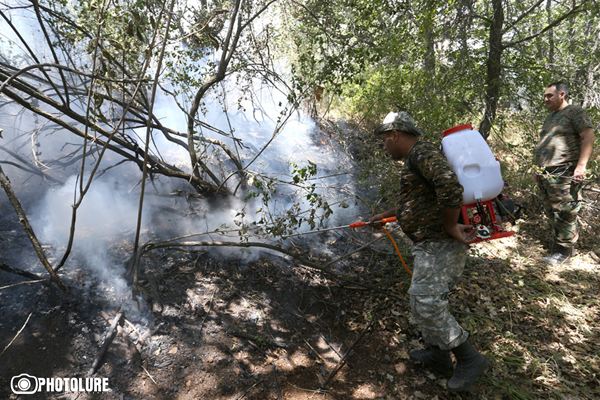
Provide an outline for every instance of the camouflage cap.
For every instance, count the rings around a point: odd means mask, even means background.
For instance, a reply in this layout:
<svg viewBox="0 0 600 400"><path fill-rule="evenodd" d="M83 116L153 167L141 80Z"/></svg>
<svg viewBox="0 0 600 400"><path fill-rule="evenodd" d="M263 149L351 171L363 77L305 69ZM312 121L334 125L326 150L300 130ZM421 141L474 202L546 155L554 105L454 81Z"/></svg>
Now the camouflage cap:
<svg viewBox="0 0 600 400"><path fill-rule="evenodd" d="M422 135L422 133L415 125L413 118L406 112L390 112L383 121L374 131L375 135L385 132L389 131L394 130L400 131L412 134L416 136Z"/></svg>

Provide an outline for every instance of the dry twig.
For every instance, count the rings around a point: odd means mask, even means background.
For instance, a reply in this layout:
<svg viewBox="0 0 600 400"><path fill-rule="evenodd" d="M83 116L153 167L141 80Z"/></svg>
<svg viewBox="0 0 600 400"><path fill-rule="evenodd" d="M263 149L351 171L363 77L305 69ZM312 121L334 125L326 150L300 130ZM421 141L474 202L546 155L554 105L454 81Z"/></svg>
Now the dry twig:
<svg viewBox="0 0 600 400"><path fill-rule="evenodd" d="M326 342L330 349L332 349L339 357L341 359L343 358L342 354L334 347L316 327L305 315L301 313L300 316L301 317L309 323L309 324L322 339ZM344 362L351 368L353 368L351 364L347 361Z"/></svg>
<svg viewBox="0 0 600 400"><path fill-rule="evenodd" d="M48 261L40 244L29 222L20 202L13 191L8 178L4 173L0 166L0 184L4 189L14 209L17 214L22 225L36 252L42 264L49 273L52 278L63 291L67 291L65 287Z"/></svg>
<svg viewBox="0 0 600 400"><path fill-rule="evenodd" d="M4 353L12 344L20 334L23 330L27 324L32 314L33 313L30 313L27 319L22 327L17 333L11 341L4 349L0 354L0 358Z"/></svg>
<svg viewBox="0 0 600 400"><path fill-rule="evenodd" d="M377 310L385 303L384 301L373 313L373 315L369 323L352 345L350 347L346 353L338 363L321 386L320 390L325 390L328 384L335 376L343 366L345 364L345 360L350 353L354 347L363 337L370 328L375 319Z"/></svg>
<svg viewBox="0 0 600 400"><path fill-rule="evenodd" d="M263 381L262 380L262 379L255 383L250 387L243 393L236 397L234 400L239 400L246 396L246 395L249 391Z"/></svg>
<svg viewBox="0 0 600 400"><path fill-rule="evenodd" d="M100 362L106 351L116 336L117 326L123 314L120 311L114 319L112 324L110 327L106 337L92 364L91 368L88 372L88 376L92 376L96 371L100 363Z"/></svg>
<svg viewBox="0 0 600 400"><path fill-rule="evenodd" d="M0 270L15 274L34 280L38 280L42 279L41 277L32 273L16 268L10 266L1 262L0 263Z"/></svg>
<svg viewBox="0 0 600 400"><path fill-rule="evenodd" d="M274 381L275 385L278 395L278 399L281 400L282 400L282 395L278 384L275 365L273 361L271 361L272 366L273 370Z"/></svg>
<svg viewBox="0 0 600 400"><path fill-rule="evenodd" d="M6 289L22 285L29 285L34 283L38 283L46 281L48 279L39 279L41 280L30 281L26 281L14 284L1 287L0 286L0 290Z"/></svg>
<svg viewBox="0 0 600 400"><path fill-rule="evenodd" d="M287 349L291 348L291 345L287 343L267 340L257 335L253 335L241 332L229 330L227 334L238 337L257 342L262 344L263 343L271 346L283 348Z"/></svg>

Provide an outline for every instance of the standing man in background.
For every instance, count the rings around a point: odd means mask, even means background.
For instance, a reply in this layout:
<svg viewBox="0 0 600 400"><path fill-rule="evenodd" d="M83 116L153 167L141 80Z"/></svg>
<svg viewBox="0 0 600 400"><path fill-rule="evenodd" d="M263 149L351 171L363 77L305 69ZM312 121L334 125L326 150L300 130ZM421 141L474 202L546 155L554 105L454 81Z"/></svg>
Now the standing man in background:
<svg viewBox="0 0 600 400"><path fill-rule="evenodd" d="M535 164L542 169L541 174L536 174L536 180L540 188L545 211L549 219L554 232L554 241L548 256L541 258L544 263L553 264L568 263L574 252L574 246L578 239L577 215L581 207L581 193L588 161L591 156L595 139L594 130L590 118L584 109L576 105L570 105L567 101L569 89L567 84L563 82L550 83L545 91L544 103L552 112L546 119L540 133L540 140L536 146Z"/></svg>

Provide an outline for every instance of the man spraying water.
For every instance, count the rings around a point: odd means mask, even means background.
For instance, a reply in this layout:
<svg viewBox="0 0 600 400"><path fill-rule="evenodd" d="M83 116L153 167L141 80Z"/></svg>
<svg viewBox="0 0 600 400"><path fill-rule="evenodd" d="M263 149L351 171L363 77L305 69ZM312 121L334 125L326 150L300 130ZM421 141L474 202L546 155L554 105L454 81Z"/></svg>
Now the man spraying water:
<svg viewBox="0 0 600 400"><path fill-rule="evenodd" d="M488 366L488 361L468 342L468 332L461 327L449 311L448 293L457 283L462 275L470 243L475 240L477 233L471 226L457 223L463 200L463 188L442 152L432 144L419 140L422 133L415 125L413 118L406 112L392 113L387 115L382 124L377 127L374 133L380 136L384 144L384 148L394 160L405 159L407 168L402 173L400 196L397 202L398 206L372 217L369 222L376 228L381 226L375 222L394 216L404 232L413 242L412 253L414 257L412 282L409 290L412 313L420 328L424 339L428 346L426 350L413 349L409 353L410 359L423 363L438 374L454 373L447 385L450 392L463 391L471 387ZM456 356L457 364L454 369L450 351Z"/></svg>

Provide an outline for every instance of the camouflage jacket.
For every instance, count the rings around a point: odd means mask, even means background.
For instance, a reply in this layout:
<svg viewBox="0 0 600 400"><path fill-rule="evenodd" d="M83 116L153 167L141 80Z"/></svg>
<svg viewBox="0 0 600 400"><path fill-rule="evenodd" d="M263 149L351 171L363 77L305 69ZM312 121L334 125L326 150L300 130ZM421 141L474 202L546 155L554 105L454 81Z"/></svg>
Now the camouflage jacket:
<svg viewBox="0 0 600 400"><path fill-rule="evenodd" d="M560 110L552 112L546 119L540 133L540 140L537 144L535 162L537 166L544 167L567 166L573 165L578 162L581 150L582 141L580 135L587 128L593 128L590 118L584 109L576 105L569 105Z"/></svg>
<svg viewBox="0 0 600 400"><path fill-rule="evenodd" d="M397 220L404 232L415 244L424 241L440 241L452 237L446 232L441 209L446 208L461 208L463 199L463 188L443 153L434 144L419 141L412 148L406 160L406 165L402 173L400 200L396 213Z"/></svg>

